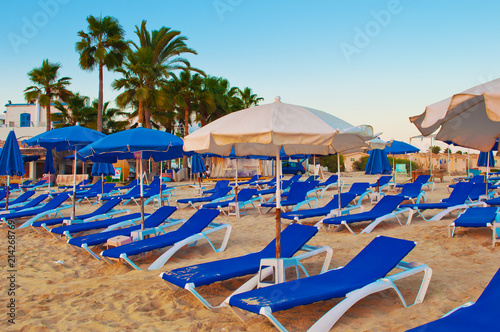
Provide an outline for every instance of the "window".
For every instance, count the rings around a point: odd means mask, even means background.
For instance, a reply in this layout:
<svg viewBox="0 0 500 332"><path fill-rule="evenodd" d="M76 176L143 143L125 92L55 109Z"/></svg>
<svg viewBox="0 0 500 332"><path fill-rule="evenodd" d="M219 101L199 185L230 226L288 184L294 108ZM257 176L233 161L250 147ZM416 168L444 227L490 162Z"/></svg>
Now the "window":
<svg viewBox="0 0 500 332"><path fill-rule="evenodd" d="M30 127L31 119L31 114L27 113L23 113L21 114L20 115L20 127Z"/></svg>
<svg viewBox="0 0 500 332"><path fill-rule="evenodd" d="M355 161L355 158L351 158L350 161L353 162Z"/></svg>

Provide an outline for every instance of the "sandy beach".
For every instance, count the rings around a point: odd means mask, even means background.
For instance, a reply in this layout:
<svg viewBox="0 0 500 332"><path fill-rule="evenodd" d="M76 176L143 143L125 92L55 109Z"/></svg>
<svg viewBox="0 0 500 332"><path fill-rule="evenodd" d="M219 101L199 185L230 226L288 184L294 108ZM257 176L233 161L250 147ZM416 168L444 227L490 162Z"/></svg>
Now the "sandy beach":
<svg viewBox="0 0 500 332"><path fill-rule="evenodd" d="M9 300L6 290L0 293L3 316L2 325L10 331L130 331L275 331L274 327L265 317L254 315L244 324L227 308L209 311L192 295L184 290L170 291L159 277L161 272L189 265L237 256L259 250L275 237L274 214L260 215L257 210L250 209L249 214L238 219L221 215L215 221L229 224L233 227L227 248L223 253L214 253L206 241L196 246L182 248L161 270L147 271L148 267L160 253L155 252L134 260L144 271L136 271L128 265L117 263L112 265L96 260L83 250L57 240L48 233L38 234L30 228L16 231L16 325L6 324L6 305ZM354 236L346 230L339 232L320 231L308 244L315 245L329 245L334 253L330 268L344 265L379 234L419 242L404 261L424 263L433 269L432 280L424 303L404 309L394 291L387 291L370 296L357 303L340 319L333 329L337 331L404 331L440 317L450 310L468 301L475 301L499 267L498 261L500 248L491 248L491 229L458 229L454 238L448 238L448 226L457 216L448 216L437 222L425 221L415 214L411 225L400 227L395 219L382 223L372 233ZM304 331L340 300L336 299L279 312L275 316L291 331ZM243 277L199 288L201 293L213 303L221 301L249 277ZM417 293L421 278L421 274L400 281L398 285L408 303L412 303ZM1 263L3 283L2 290L7 284L7 227L0 228L2 255ZM427 201L434 202L449 195L447 187L452 179L445 176L445 182L436 184L435 190L427 194ZM375 181L378 176L366 176L361 173L349 173L342 178L348 184L358 181ZM305 266L314 274L322 267L323 255L306 260ZM194 196L194 189L184 185L169 204L173 205L176 199ZM173 218L188 218L195 211L191 208L181 208L174 213ZM78 214L95 209L86 203L78 206ZM320 201L320 206L325 205L336 191L329 191ZM356 223L352 228L358 232L368 223ZM137 206L129 204L123 207L134 212L140 211ZM215 234L215 241L218 245L222 239L222 233ZM364 200L365 211L371 208L370 201ZM148 205L145 212L152 212L153 207ZM93 250L99 253L103 247Z"/></svg>

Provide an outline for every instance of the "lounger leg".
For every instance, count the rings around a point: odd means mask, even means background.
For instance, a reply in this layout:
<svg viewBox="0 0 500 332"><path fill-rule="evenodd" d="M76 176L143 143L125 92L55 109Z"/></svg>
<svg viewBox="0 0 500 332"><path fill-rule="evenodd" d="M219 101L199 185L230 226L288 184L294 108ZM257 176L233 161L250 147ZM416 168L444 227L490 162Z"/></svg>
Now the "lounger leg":
<svg viewBox="0 0 500 332"><path fill-rule="evenodd" d="M95 258L98 260L100 260L99 256L98 256L91 250L90 249L86 243L85 243L83 244L82 244L81 248L85 249L85 250Z"/></svg>
<svg viewBox="0 0 500 332"><path fill-rule="evenodd" d="M262 315L263 315L268 318L275 327L280 331L287 331L285 327L273 316L270 308L268 307L262 307L259 313Z"/></svg>
<svg viewBox="0 0 500 332"><path fill-rule="evenodd" d="M120 256L120 258L127 262L129 264L135 269L138 270L142 270L139 267L128 258L127 254L123 253Z"/></svg>
<svg viewBox="0 0 500 332"><path fill-rule="evenodd" d="M448 230L448 234L451 239L454 235L455 229L456 229L455 224L454 222L450 224Z"/></svg>

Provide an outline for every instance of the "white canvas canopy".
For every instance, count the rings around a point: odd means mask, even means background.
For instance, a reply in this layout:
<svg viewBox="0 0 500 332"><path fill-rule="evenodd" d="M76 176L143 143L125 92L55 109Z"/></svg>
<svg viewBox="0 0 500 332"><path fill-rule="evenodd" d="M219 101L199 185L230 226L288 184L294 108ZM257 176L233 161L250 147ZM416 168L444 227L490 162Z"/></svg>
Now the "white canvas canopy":
<svg viewBox="0 0 500 332"><path fill-rule="evenodd" d="M278 96L274 103L253 107L229 114L205 126L184 138L184 151L194 151L198 153L214 153L219 155L228 156L234 146L236 156L258 155L271 156L276 156L276 177L280 179L280 151L282 147L287 155L300 154L325 155L341 152L361 147L367 147L365 141L373 138L373 130L371 126L363 126L355 127L340 119L327 113L306 107L282 103ZM280 241L281 223L280 212L281 208L280 201L281 188L280 181L277 181L276 190L276 257L280 259Z"/></svg>
<svg viewBox="0 0 500 332"><path fill-rule="evenodd" d="M442 141L451 141L458 145L483 151L489 151L495 143L496 138L500 136L500 78L492 81L479 85L436 103L426 107L425 111L421 115L410 117L410 121L414 124L425 137L439 130L435 138Z"/></svg>

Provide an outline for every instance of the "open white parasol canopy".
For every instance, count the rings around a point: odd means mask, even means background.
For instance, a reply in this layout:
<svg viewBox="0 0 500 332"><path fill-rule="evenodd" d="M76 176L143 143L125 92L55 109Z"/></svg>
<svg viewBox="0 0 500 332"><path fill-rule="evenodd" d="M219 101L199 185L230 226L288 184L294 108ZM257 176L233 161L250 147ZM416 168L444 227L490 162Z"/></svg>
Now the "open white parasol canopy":
<svg viewBox="0 0 500 332"><path fill-rule="evenodd" d="M443 141L450 141L461 146L477 149L483 151L489 151L495 143L496 138L500 136L500 79L497 79L471 88L434 104L427 106L423 114L411 117L409 121L413 123L425 137L437 131L436 139Z"/></svg>

